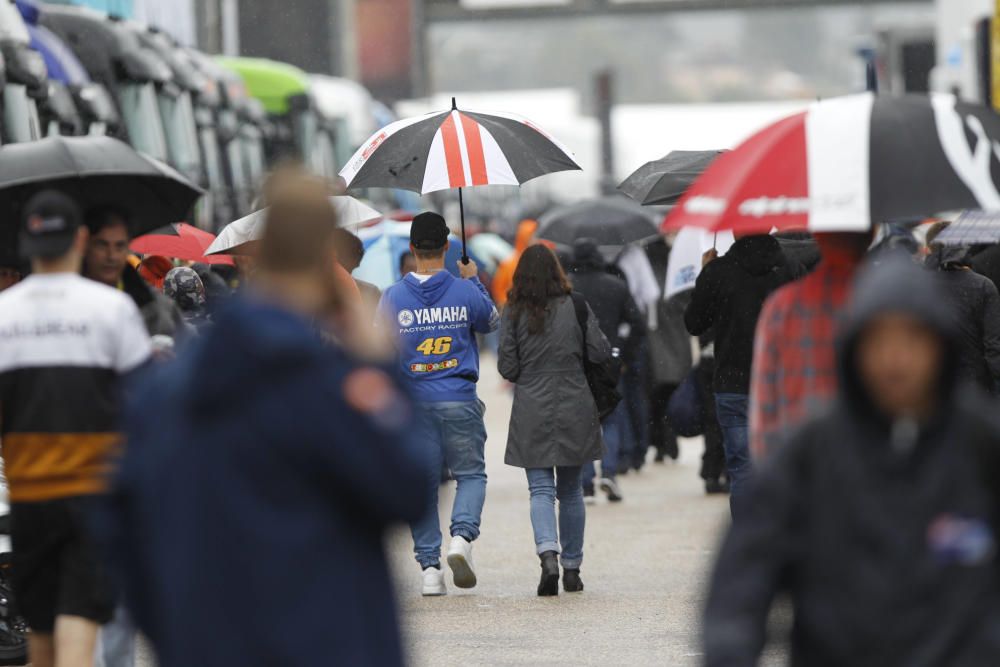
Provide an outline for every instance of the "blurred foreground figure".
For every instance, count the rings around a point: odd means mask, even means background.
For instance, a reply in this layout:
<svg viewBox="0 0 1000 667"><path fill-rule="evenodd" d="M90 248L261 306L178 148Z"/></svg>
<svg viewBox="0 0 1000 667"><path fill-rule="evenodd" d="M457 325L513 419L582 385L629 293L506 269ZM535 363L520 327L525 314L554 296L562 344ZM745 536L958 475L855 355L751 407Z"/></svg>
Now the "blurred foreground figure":
<svg viewBox="0 0 1000 667"><path fill-rule="evenodd" d="M383 532L391 522L417 519L429 498L429 462L405 435L411 430L411 407L389 372L327 342L315 323L344 320L341 269L336 263L335 219L324 189L291 179L269 194L270 211L252 283L217 312L212 326L137 390L127 415L129 446L115 490L116 552L122 555L127 601L137 623L154 644L160 667L233 666L400 665L402 657L392 589L382 544Z"/></svg>
<svg viewBox="0 0 1000 667"><path fill-rule="evenodd" d="M751 486L743 518L734 524L722 549L712 584L705 623L706 665L713 666L754 665L762 652L769 609L777 593L790 593L795 615L791 649L793 665L946 665L950 667L995 664L1000 660L1000 596L996 555L999 426L993 408L971 387L960 386L957 336L950 304L935 276L904 260L893 259L863 271L852 296L852 306L838 337L839 396L830 413L811 422L770 455Z"/></svg>
<svg viewBox="0 0 1000 667"><path fill-rule="evenodd" d="M14 588L17 605L30 627L30 656L34 667L66 666L85 667L92 664L98 625L111 620L117 599L110 587L107 569L90 537L88 521L98 497L105 491L106 477L119 447L119 377L144 363L150 356L150 343L138 309L124 293L79 276L88 237L77 204L58 192L42 192L28 202L20 243L21 251L32 260L32 275L0 296L0 407L2 414L3 459L10 492Z"/></svg>

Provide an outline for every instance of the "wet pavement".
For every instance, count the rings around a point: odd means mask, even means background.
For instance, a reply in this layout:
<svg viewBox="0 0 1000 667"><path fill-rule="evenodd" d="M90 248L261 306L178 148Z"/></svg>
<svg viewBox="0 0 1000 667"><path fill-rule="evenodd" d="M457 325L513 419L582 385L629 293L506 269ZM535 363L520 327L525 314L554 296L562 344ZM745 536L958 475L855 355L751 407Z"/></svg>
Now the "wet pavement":
<svg viewBox="0 0 1000 667"><path fill-rule="evenodd" d="M721 526L727 521L728 503L724 497L706 497L698 472L701 440L683 441L680 462L648 465L642 472L621 478L625 501L613 506L601 497L596 505L588 507L585 555L582 575L587 589L581 594L562 594L557 598L538 598L535 594L539 573L528 513L528 493L523 471L503 465L510 395L490 367L494 360L485 356L480 392L487 405L487 463L489 483L481 537L475 544L474 556L480 586L464 592L450 584L447 598L421 598L418 566L412 560L409 533L402 529L391 536L390 547L412 665L695 665L700 663L699 624L707 574ZM452 490L442 493L442 509L449 512ZM442 514L442 526L447 526L447 513Z"/></svg>

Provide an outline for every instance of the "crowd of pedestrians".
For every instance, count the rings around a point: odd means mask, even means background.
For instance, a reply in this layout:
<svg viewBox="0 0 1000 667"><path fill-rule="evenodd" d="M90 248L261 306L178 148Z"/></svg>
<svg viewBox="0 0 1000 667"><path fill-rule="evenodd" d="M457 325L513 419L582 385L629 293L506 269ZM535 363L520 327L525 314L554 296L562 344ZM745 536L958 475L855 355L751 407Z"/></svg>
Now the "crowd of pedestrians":
<svg viewBox="0 0 1000 667"><path fill-rule="evenodd" d="M265 186L266 228L252 255L224 268L130 255L130 218L112 207L87 210L64 192L45 190L23 206L18 257L0 261L0 434L9 493L14 601L28 628L33 665L133 666L137 632L147 635L161 665L323 665L334 645L343 664L402 664L404 657L382 536L394 522L409 524L422 596L436 597L480 583L473 555L488 494L486 404L478 392L482 342L497 334L496 365L514 396L503 460L524 472L524 498L541 572L537 596L581 593L587 509L600 492L615 506L627 501L627 476L654 460L677 459L679 436L704 436L701 476L708 494L730 493L732 519L711 580L704 630L707 665L754 664L765 645L769 610L780 594L789 592L796 616L790 644L796 664L987 664L1000 648L1000 608L994 562L1000 495L1000 426L988 402L1000 387L1000 294L990 278L976 272L979 249L938 243L946 222L926 226L913 253L880 249L874 233L818 233L809 238L739 233L727 252L707 251L692 289L667 299L663 288L673 240L665 236L611 251L587 237L566 248L539 239L533 220L519 225L516 249L486 286L476 262L466 257L448 267L451 233L444 217L429 211L414 216L397 282L384 290L352 276L366 253L360 237L339 227L327 184L296 169L276 172ZM445 546L438 511L442 479L456 482Z"/></svg>

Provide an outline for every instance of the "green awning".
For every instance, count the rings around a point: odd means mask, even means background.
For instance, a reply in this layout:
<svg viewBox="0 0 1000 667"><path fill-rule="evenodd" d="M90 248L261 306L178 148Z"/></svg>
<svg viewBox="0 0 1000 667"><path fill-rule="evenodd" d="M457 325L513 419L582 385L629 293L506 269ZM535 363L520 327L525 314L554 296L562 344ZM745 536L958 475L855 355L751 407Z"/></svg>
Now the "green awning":
<svg viewBox="0 0 1000 667"><path fill-rule="evenodd" d="M289 100L294 97L308 94L310 85L309 78L304 71L292 65L267 59L247 58L217 57L217 62L222 66L238 74L243 79L248 91L251 96L260 100L269 114L276 115L283 115L289 112Z"/></svg>

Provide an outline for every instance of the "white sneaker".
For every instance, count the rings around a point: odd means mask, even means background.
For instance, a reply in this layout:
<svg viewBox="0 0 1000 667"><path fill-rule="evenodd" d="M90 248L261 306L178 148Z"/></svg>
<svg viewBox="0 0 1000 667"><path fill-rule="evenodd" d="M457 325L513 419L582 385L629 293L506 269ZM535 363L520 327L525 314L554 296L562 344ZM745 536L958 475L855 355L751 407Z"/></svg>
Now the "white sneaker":
<svg viewBox="0 0 1000 667"><path fill-rule="evenodd" d="M477 579L471 555L472 549L472 544L461 536L453 536L447 558L447 562L453 573L455 587L466 589L473 588L477 585Z"/></svg>
<svg viewBox="0 0 1000 667"><path fill-rule="evenodd" d="M437 567L432 567L423 570L422 577L422 596L443 596L447 594L443 571Z"/></svg>

